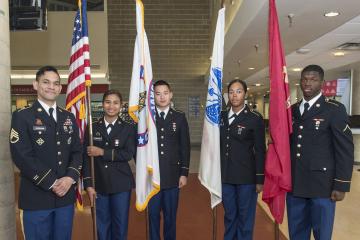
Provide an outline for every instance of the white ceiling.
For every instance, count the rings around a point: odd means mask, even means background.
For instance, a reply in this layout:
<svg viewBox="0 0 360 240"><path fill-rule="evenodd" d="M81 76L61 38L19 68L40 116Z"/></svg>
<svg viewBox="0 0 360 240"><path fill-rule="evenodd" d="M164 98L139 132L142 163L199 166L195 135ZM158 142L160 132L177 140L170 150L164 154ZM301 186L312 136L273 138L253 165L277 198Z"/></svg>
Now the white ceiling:
<svg viewBox="0 0 360 240"><path fill-rule="evenodd" d="M343 57L332 56L336 47L347 42L360 42L360 0L301 0L277 0L276 2L281 33L290 80L292 84L296 83L300 72L293 72L292 68L297 67L301 68L309 64L319 64L326 70L326 78L334 76L349 69L353 65L360 61L360 51L347 51ZM263 87L251 87L250 92L263 92L268 90L268 41L267 37L268 11L268 0L243 0L243 1L228 30L225 37L224 82L228 82L236 77L243 79L251 86L256 83L262 83ZM324 12L335 11L341 12L339 16L331 18L324 17ZM295 53L298 48L306 48L311 50L306 54ZM288 14L295 14L290 27ZM231 8L231 4L227 4L227 8ZM252 66L256 70L248 70ZM254 45L258 45L257 52Z"/></svg>

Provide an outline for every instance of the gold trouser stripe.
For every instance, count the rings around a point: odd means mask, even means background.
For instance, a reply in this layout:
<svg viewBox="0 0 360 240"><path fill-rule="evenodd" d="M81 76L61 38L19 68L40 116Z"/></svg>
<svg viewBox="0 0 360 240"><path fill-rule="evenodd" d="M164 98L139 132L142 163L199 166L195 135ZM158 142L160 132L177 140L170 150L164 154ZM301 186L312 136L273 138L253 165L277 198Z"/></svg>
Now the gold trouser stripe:
<svg viewBox="0 0 360 240"><path fill-rule="evenodd" d="M24 224L23 221L23 210L21 209L19 209L20 219L21 228L24 240L25 240Z"/></svg>

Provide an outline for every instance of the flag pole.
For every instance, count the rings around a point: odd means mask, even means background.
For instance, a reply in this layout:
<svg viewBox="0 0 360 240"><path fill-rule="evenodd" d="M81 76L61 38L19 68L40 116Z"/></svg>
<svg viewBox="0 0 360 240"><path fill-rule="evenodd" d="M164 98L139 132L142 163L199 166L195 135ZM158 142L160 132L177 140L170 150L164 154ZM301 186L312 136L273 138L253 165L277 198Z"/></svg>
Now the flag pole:
<svg viewBox="0 0 360 240"><path fill-rule="evenodd" d="M213 229L212 233L213 237L211 238L214 240L216 240L217 234L217 210L218 206L216 205L212 210L212 231ZM220 8L226 7L225 6L225 0L221 0L221 3Z"/></svg>
<svg viewBox="0 0 360 240"><path fill-rule="evenodd" d="M215 240L216 240L217 236L217 211L218 205L216 205L212 210L212 224L213 222L212 230L213 228L212 235L213 235L212 239ZM221 0L221 4L220 8L224 8L225 5L224 4L225 0Z"/></svg>
<svg viewBox="0 0 360 240"><path fill-rule="evenodd" d="M279 240L279 225L275 220L275 240Z"/></svg>
<svg viewBox="0 0 360 240"><path fill-rule="evenodd" d="M213 238L211 239L216 240L217 236L217 206L216 206L212 209L212 213L213 227Z"/></svg>
<svg viewBox="0 0 360 240"><path fill-rule="evenodd" d="M86 86L86 97L87 113L89 133L89 146L93 146L93 138L92 119L91 103L91 99L90 95L91 93L90 89L90 86ZM91 210L93 221L93 240L97 240L97 231L96 212L96 198L95 195L92 201ZM95 189L95 177L94 162L94 158L92 155L90 158L91 172L91 177L92 185Z"/></svg>
<svg viewBox="0 0 360 240"><path fill-rule="evenodd" d="M145 212L145 217L146 223L145 221L146 229L146 239L149 240L149 234L150 236L149 231L149 216L148 207L146 207Z"/></svg>

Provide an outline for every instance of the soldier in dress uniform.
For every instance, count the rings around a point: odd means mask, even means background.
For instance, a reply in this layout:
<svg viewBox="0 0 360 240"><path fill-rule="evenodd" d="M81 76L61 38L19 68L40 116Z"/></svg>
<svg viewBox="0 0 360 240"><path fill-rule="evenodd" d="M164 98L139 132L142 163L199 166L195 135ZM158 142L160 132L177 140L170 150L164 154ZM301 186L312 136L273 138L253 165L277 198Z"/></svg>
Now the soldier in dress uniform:
<svg viewBox="0 0 360 240"><path fill-rule="evenodd" d="M179 189L183 187L187 184L187 178L189 170L190 154L190 148L189 127L184 113L170 107L171 100L173 95L169 84L165 81L159 80L154 85L156 112L156 120L157 130L159 159L160 175L160 183L161 189L159 193L152 197L149 203L148 208L150 231L150 240L160 240L160 211L163 211L164 223L164 234L163 238L166 240L172 240L176 239L176 218L179 194Z"/></svg>
<svg viewBox="0 0 360 240"><path fill-rule="evenodd" d="M129 207L130 203L131 191L134 186L134 178L128 162L133 158L136 150L136 135L134 126L124 121L118 116L122 105L122 96L117 90L109 90L104 93L102 102L104 110L104 117L93 123L93 142L94 146L89 146L88 134L85 135L84 166L84 184L92 204L96 196L97 235L99 240L127 240ZM94 157L95 183L95 190L92 184L90 161L90 156Z"/></svg>
<svg viewBox="0 0 360 240"><path fill-rule="evenodd" d="M220 133L221 155L222 196L223 206L225 211L224 222L225 227L224 240L231 240L237 239L242 240L252 239L255 219L256 206L258 193L262 191L264 179L265 137L265 130L263 120L261 114L250 109L245 103L245 97L247 90L246 82L236 79L229 83L228 88L229 103L230 109L221 113Z"/></svg>
<svg viewBox="0 0 360 240"><path fill-rule="evenodd" d="M82 148L79 137L79 131L73 114L57 106L56 99L61 91L60 78L56 68L46 65L38 70L33 86L37 93L38 98L31 107L18 110L13 113L10 136L10 147L13 161L20 170L20 182L19 203L25 236L26 240L62 240L71 239L75 197L75 187L80 175L82 164Z"/></svg>
<svg viewBox="0 0 360 240"><path fill-rule="evenodd" d="M287 194L287 208L290 240L303 240L310 239L312 229L316 240L327 240L331 239L335 210L335 202L344 200L345 192L350 191L350 186L354 157L354 148L347 114L344 106L337 101L325 98L321 93L321 89L324 82L324 71L319 65L309 65L302 70L300 84L304 99L292 106L293 126L293 132L291 136L292 185L292 192Z"/></svg>

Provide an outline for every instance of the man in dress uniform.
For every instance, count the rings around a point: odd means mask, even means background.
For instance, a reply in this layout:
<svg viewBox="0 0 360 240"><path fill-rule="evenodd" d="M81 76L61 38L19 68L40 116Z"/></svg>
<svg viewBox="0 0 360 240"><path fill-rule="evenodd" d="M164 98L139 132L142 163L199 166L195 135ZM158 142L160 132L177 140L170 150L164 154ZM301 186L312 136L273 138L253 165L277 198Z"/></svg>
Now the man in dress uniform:
<svg viewBox="0 0 360 240"><path fill-rule="evenodd" d="M220 133L221 159L222 195L222 200L224 208L224 223L225 227L224 240L251 240L253 236L253 231L255 220L256 207L258 194L263 189L264 177L265 143L265 129L263 119L261 114L249 108L245 103L245 98L247 90L247 86L245 82L236 78L230 82L228 86L229 104L230 110L221 112Z"/></svg>
<svg viewBox="0 0 360 240"><path fill-rule="evenodd" d="M336 201L342 201L345 196L345 192L349 192L354 158L354 149L351 130L348 124L348 117L344 106L337 101L325 98L321 93L321 89L324 82L324 71L319 65L309 65L302 70L300 84L303 95L303 99L292 106L293 126L293 132L291 136L292 185L292 192L287 194L287 207L290 240L303 240L310 239L312 229L316 240L330 240L332 233Z"/></svg>
<svg viewBox="0 0 360 240"><path fill-rule="evenodd" d="M73 114L57 106L56 99L61 91L60 78L56 68L46 65L38 70L33 86L37 93L38 98L31 107L18 110L13 113L10 136L10 147L13 161L20 170L20 179L19 206L26 240L66 240L71 238L74 209L76 182L79 178L82 165L82 148L79 137L79 132Z"/></svg>
<svg viewBox="0 0 360 240"><path fill-rule="evenodd" d="M160 240L160 211L163 210L164 224L164 240L172 240L176 239L176 218L178 203L179 189L187 184L187 178L189 170L190 154L190 141L188 124L184 113L176 110L170 107L171 100L173 95L169 84L166 81L160 80L154 84L155 100L157 115L156 121L157 127L160 176L160 183L161 189L159 193L153 196L149 203L149 210L150 240Z"/></svg>

